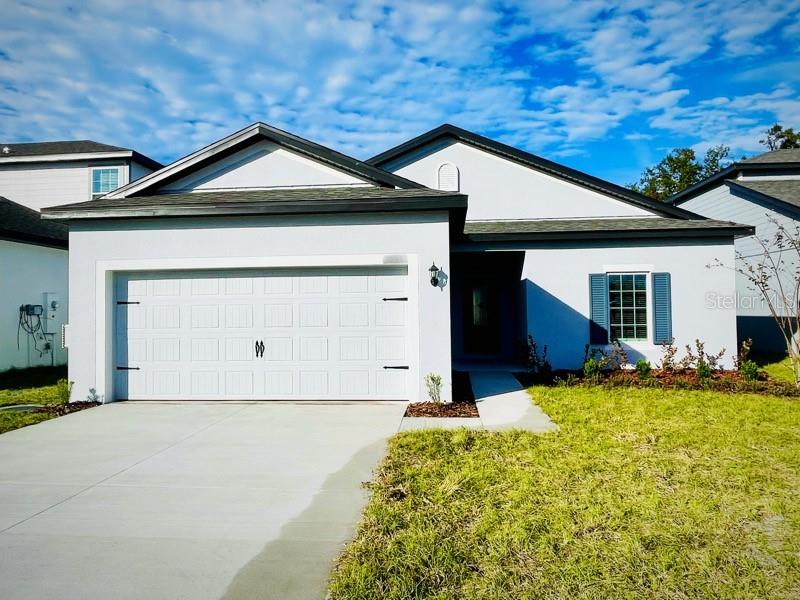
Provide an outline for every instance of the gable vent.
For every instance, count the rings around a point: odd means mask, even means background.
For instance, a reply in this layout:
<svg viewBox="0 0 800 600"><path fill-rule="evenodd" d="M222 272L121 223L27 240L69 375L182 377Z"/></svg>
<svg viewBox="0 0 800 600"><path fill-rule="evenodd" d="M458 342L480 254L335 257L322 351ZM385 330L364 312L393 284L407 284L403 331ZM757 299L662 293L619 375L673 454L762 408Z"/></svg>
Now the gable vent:
<svg viewBox="0 0 800 600"><path fill-rule="evenodd" d="M457 167L451 163L444 163L438 167L438 174L437 189L444 191L459 191L459 172Z"/></svg>

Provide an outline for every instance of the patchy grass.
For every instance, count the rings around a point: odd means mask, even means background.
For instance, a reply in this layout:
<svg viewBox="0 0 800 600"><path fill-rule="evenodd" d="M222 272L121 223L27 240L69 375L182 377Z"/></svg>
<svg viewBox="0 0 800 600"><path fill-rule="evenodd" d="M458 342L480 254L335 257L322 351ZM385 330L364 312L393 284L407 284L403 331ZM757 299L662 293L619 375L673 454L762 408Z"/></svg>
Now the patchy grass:
<svg viewBox="0 0 800 600"><path fill-rule="evenodd" d="M38 367L29 369L14 369L0 373L0 406L23 404L40 404L49 405L61 403L63 399L62 392L56 382L60 379L66 377L66 367ZM22 412L0 411L0 433L1 433L43 421L58 415L48 412Z"/></svg>
<svg viewBox="0 0 800 600"><path fill-rule="evenodd" d="M796 399L759 395L641 389L531 388L533 397L561 428L543 436L523 432L435 431L401 433L390 440L389 453L380 468L356 538L345 550L330 582L333 599L402 598L470 599L565 598L800 598L800 402Z"/></svg>
<svg viewBox="0 0 800 600"><path fill-rule="evenodd" d="M787 382L791 384L795 383L794 377L789 358L785 354L777 355L767 355L755 356L753 358L762 370L766 372L769 378Z"/></svg>

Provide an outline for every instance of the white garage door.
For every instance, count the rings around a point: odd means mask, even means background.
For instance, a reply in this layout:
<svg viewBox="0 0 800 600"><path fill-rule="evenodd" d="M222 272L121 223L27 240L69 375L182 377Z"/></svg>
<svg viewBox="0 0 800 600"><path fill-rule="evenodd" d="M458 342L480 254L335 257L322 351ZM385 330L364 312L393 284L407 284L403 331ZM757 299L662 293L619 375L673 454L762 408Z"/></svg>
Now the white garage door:
<svg viewBox="0 0 800 600"><path fill-rule="evenodd" d="M118 274L115 285L115 396L120 399L406 399L408 386L407 267L382 267L252 271Z"/></svg>

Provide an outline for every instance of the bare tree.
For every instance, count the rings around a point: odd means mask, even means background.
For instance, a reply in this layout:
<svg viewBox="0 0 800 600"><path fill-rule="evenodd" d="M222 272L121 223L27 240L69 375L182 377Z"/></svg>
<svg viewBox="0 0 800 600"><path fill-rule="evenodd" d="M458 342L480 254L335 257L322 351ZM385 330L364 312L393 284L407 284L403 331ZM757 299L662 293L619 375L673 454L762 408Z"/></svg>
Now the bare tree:
<svg viewBox="0 0 800 600"><path fill-rule="evenodd" d="M767 237L754 236L759 248L758 254L745 257L740 251L736 251L736 264L734 270L746 278L752 290L760 294L783 337L794 375L796 386L800 386L800 226L788 227L773 217L768 215L769 221L775 228L772 234ZM718 260L717 265L725 266Z"/></svg>

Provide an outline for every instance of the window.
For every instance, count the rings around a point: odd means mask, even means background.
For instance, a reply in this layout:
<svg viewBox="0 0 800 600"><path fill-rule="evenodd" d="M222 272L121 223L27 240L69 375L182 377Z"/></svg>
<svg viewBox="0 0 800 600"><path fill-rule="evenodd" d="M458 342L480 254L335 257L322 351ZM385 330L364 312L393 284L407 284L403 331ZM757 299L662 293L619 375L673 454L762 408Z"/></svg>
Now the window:
<svg viewBox="0 0 800 600"><path fill-rule="evenodd" d="M611 340L646 340L648 335L647 330L647 305L646 274L608 274L610 330Z"/></svg>
<svg viewBox="0 0 800 600"><path fill-rule="evenodd" d="M118 188L119 186L119 170L116 166L111 168L96 168L92 170L92 199L106 194Z"/></svg>

